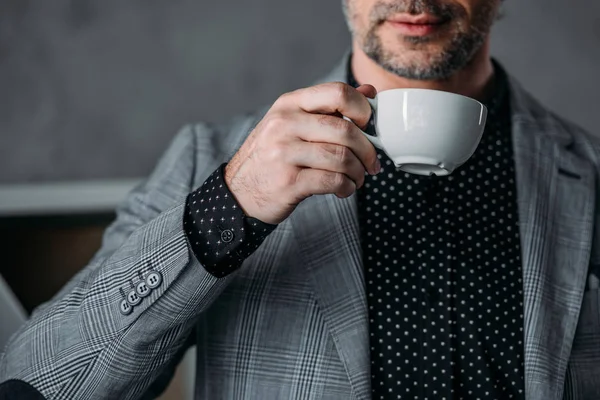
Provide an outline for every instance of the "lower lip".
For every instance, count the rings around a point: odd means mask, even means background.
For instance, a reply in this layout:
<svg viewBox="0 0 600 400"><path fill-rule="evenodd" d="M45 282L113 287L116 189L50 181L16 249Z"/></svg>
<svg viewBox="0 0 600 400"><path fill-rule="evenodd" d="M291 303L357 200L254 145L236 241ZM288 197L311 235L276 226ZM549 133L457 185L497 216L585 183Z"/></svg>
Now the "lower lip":
<svg viewBox="0 0 600 400"><path fill-rule="evenodd" d="M426 36L434 33L438 30L444 25L443 23L435 24L412 24L397 22L389 21L390 24L404 35L409 36Z"/></svg>

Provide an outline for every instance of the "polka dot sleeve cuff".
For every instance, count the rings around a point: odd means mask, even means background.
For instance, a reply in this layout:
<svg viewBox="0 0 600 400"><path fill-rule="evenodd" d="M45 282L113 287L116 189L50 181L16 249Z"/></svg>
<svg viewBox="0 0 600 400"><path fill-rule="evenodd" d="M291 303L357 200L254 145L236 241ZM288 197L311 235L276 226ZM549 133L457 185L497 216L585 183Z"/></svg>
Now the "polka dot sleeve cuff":
<svg viewBox="0 0 600 400"><path fill-rule="evenodd" d="M268 224L256 219L245 215L224 181L224 169L227 163L223 164L209 176L201 187L189 194L187 198L184 219L184 228L193 253L209 273L216 277L223 277L238 269L246 258L250 256L262 243L277 225Z"/></svg>

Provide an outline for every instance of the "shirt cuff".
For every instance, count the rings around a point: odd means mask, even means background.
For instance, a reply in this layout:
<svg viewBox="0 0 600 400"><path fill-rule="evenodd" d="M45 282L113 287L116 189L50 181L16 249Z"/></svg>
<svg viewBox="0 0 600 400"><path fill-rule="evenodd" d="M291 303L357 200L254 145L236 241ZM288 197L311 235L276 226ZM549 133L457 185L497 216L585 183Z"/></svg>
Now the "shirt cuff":
<svg viewBox="0 0 600 400"><path fill-rule="evenodd" d="M184 228L192 250L198 260L210 274L216 277L223 277L237 270L242 264L244 260L254 252L277 226L265 223L255 218L246 216L227 186L224 179L224 168L228 163L224 163L208 177L202 186L187 196L184 217Z"/></svg>

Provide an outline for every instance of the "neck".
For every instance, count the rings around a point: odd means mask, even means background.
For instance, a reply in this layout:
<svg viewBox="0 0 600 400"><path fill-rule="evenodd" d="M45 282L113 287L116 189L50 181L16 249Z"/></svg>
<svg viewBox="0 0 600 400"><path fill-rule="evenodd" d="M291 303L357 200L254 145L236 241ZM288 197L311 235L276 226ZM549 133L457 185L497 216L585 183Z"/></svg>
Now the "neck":
<svg viewBox="0 0 600 400"><path fill-rule="evenodd" d="M493 77L494 71L489 52L490 44L488 39L468 65L464 68L445 80L433 81L411 80L394 74L384 69L367 56L354 40L353 44L353 51L351 63L352 72L358 84L371 84L379 91L400 88L418 88L440 90L464 95L481 101L487 99L493 89Z"/></svg>

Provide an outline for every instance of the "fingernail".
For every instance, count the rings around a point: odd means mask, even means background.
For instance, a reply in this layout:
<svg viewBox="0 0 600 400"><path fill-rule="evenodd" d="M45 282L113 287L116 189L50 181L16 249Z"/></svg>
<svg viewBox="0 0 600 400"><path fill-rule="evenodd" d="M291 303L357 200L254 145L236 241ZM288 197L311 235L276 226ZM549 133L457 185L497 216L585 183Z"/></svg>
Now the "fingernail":
<svg viewBox="0 0 600 400"><path fill-rule="evenodd" d="M377 157L375 164L374 163L373 173L374 175L379 173L381 170L381 164L379 159Z"/></svg>

